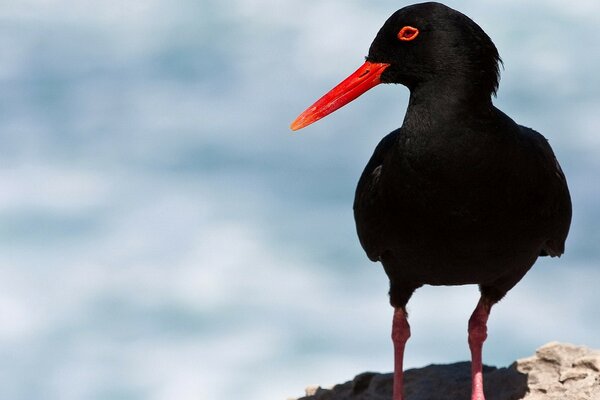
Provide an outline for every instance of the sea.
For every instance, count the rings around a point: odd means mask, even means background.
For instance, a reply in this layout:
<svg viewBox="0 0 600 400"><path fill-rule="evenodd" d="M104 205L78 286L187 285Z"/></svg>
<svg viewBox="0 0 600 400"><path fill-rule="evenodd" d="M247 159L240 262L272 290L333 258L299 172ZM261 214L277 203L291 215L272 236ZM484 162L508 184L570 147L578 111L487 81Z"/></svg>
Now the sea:
<svg viewBox="0 0 600 400"><path fill-rule="evenodd" d="M409 93L403 86L382 85L327 118L294 134L288 125L307 106L361 65L377 30L392 12L410 3L404 1L314 0L128 0L4 0L0 6L0 400L280 400L302 396L305 386L341 383L364 371L392 371L391 318L386 278L380 265L369 261L357 241L351 205L358 177L380 138L401 125ZM535 128L548 138L567 175L573 200L574 216L565 256L558 259L541 258L530 272L492 311L483 359L488 365L505 366L551 340L600 347L600 73L600 1L517 0L450 0L446 3L475 19L493 39L503 59L502 78L495 104L519 123ZM467 320L478 299L477 286L419 288L409 304L412 336L406 347L406 368L468 360Z"/></svg>

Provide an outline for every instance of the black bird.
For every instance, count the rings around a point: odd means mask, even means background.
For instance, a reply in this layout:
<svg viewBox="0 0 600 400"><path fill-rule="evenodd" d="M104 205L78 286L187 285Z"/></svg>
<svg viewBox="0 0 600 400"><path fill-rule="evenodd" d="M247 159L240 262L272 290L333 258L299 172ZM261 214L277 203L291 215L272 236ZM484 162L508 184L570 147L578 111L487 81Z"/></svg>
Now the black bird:
<svg viewBox="0 0 600 400"><path fill-rule="evenodd" d="M451 285L478 284L482 295L468 323L468 340L472 361L472 400L484 400L481 352L487 333L486 323L491 309L528 271L539 256L559 256L563 254L571 218L571 201L565 177L547 141L540 133L518 124L494 106L491 99L498 87L500 58L493 42L475 22L459 12L439 3L429 2L401 8L387 20L371 45L365 64L305 111L290 125L293 130L303 128L348 103L379 83L401 83L410 89L410 99L402 127L385 136L375 150L359 180L354 203L354 212L359 239L369 258L381 262L390 281L390 301L394 309L392 336L395 351L394 400L402 400L402 362L405 343L411 334L405 306L415 290L424 285Z"/></svg>

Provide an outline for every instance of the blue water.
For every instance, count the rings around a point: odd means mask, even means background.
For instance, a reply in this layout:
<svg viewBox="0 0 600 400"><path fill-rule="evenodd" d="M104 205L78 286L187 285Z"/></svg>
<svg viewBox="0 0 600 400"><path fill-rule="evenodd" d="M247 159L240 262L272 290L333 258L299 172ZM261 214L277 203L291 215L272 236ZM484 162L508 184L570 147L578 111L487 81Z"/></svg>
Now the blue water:
<svg viewBox="0 0 600 400"><path fill-rule="evenodd" d="M324 2L247 0L229 2L176 0L75 2L58 0L9 2L0 6L0 399L138 399L265 400L299 396L307 384L333 384L366 370L391 370L390 320L386 279L380 267L366 259L355 236L351 205L356 180L381 135L400 125L409 92L401 86L383 86L301 133L291 134L287 125L306 106L360 65L374 35L387 16L405 3L328 0ZM600 347L599 267L600 117L598 36L600 3L590 0L571 3L538 0L525 3L468 0L448 3L476 19L496 42L505 66L496 104L520 123L538 129L549 138L570 181L575 212L565 257L543 261L493 310L485 354L488 364L504 365L548 341L559 340ZM477 300L476 287L421 288L410 302L412 333L405 360L408 367L467 359L466 321Z"/></svg>

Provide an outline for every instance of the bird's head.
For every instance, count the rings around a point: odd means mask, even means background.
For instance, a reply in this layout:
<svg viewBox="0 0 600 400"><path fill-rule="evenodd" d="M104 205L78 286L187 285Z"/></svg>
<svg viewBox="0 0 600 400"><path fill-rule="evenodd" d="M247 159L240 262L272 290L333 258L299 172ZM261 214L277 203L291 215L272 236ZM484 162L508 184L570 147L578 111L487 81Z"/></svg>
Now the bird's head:
<svg viewBox="0 0 600 400"><path fill-rule="evenodd" d="M439 3L429 2L405 7L394 13L383 25L370 47L366 62L356 71L302 113L291 125L291 129L298 130L322 118L353 100L371 88L381 83L401 83L413 91L424 85L460 82L463 90L471 91L476 95L489 98L497 89L499 78L499 59L498 51L489 37L478 25L465 15Z"/></svg>

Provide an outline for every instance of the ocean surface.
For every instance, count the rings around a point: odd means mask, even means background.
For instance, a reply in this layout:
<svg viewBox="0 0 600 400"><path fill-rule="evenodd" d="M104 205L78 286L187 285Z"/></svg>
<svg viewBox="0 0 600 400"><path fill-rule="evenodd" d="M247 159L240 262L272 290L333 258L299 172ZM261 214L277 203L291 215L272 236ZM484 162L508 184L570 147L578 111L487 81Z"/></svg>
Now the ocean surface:
<svg viewBox="0 0 600 400"><path fill-rule="evenodd" d="M352 212L353 193L359 175L380 138L401 124L409 93L403 86L381 86L326 119L296 134L287 128L295 116L360 65L374 36L387 17L408 2L341 0L310 1L238 0L132 0L128 1L8 0L0 4L0 400L137 400L278 400L301 395L308 384L334 384L367 370L391 371L392 360L387 282L381 267L368 261L356 238ZM479 23L494 40L505 63L496 105L522 124L539 129L550 141L569 179L575 214L565 256L560 259L543 259L492 311L484 357L487 364L504 366L552 339L600 348L600 178L600 37L600 1L448 1ZM469 359L466 335L467 320L479 297L476 286L419 289L409 304L413 335L405 350L407 368Z"/></svg>

